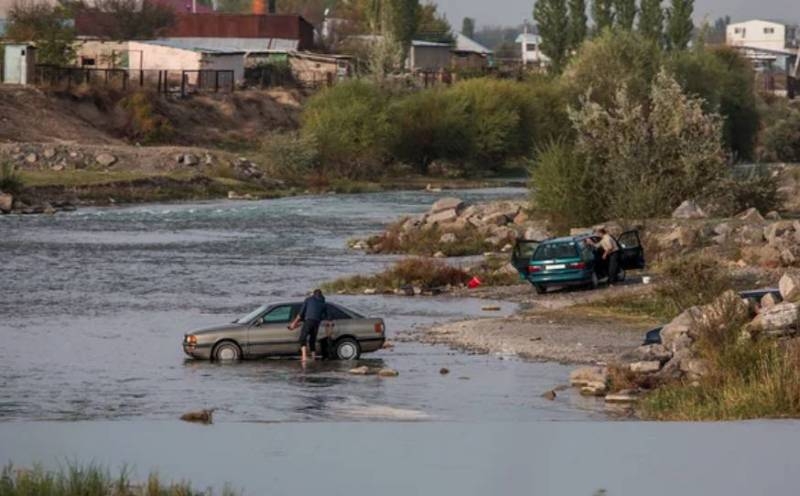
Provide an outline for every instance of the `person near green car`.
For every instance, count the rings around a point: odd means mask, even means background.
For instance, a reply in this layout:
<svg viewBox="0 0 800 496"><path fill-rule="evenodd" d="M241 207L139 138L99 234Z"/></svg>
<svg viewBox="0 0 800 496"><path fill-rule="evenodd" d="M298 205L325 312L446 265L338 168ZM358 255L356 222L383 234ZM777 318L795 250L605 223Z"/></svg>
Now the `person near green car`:
<svg viewBox="0 0 800 496"><path fill-rule="evenodd" d="M602 252L603 269L604 268L608 277L608 284L616 284L619 271L619 265L620 247L616 240L611 236L605 228L598 228L595 232L601 239L595 243L591 238L586 238L586 243L600 249Z"/></svg>

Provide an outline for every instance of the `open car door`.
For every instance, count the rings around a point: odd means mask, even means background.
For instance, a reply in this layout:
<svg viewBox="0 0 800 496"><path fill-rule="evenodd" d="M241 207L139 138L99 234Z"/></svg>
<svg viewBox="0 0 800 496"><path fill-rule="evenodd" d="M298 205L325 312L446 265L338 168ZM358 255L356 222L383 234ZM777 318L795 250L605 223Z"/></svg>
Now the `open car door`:
<svg viewBox="0 0 800 496"><path fill-rule="evenodd" d="M621 268L625 270L645 269L645 263L644 252L641 243L638 231L633 230L621 234L617 240L621 250L620 263Z"/></svg>
<svg viewBox="0 0 800 496"><path fill-rule="evenodd" d="M534 253L541 242L537 240L530 240L518 239L515 243L512 255L512 264L523 277L527 275L527 270Z"/></svg>

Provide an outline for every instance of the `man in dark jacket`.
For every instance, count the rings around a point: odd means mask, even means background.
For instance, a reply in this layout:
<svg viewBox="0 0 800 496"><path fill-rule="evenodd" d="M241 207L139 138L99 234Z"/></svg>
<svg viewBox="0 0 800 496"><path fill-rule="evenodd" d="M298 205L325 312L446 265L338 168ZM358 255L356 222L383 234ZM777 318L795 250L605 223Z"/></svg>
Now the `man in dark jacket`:
<svg viewBox="0 0 800 496"><path fill-rule="evenodd" d="M306 299L294 321L290 325L290 329L296 329L301 321L303 323L300 335L301 351L301 360L306 362L309 350L311 351L311 359L314 360L316 355L316 345L319 328L322 322L328 318L326 301L320 289L316 289L311 296Z"/></svg>

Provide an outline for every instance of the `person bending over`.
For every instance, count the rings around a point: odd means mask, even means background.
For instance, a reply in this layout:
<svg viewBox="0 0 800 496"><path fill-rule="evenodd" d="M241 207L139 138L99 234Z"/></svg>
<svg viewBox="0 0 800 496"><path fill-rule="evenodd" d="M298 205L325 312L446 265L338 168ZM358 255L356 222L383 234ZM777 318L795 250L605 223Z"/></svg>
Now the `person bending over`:
<svg viewBox="0 0 800 496"><path fill-rule="evenodd" d="M307 360L309 352L312 360L316 358L316 345L319 328L322 322L327 319L327 307L325 298L320 289L315 289L312 295L305 300L298 314L289 327L293 330L299 326L302 320L302 327L300 335L301 351L301 360L305 362Z"/></svg>

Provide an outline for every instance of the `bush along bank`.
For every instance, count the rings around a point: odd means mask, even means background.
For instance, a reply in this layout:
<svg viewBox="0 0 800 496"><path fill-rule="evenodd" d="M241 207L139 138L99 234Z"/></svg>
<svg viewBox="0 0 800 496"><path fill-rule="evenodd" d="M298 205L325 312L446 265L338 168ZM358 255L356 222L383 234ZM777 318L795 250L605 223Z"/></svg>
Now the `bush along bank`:
<svg viewBox="0 0 800 496"><path fill-rule="evenodd" d="M787 272L780 280L779 286L783 302L777 303L772 295L767 295L756 306L733 291L726 291L708 305L690 307L661 329L662 343L642 346L626 354L614 365L577 369L571 375L571 385L581 388L583 394L604 397L607 403L623 403L638 404L635 411L644 418L663 420L732 420L754 418L800 418L800 276Z"/></svg>

